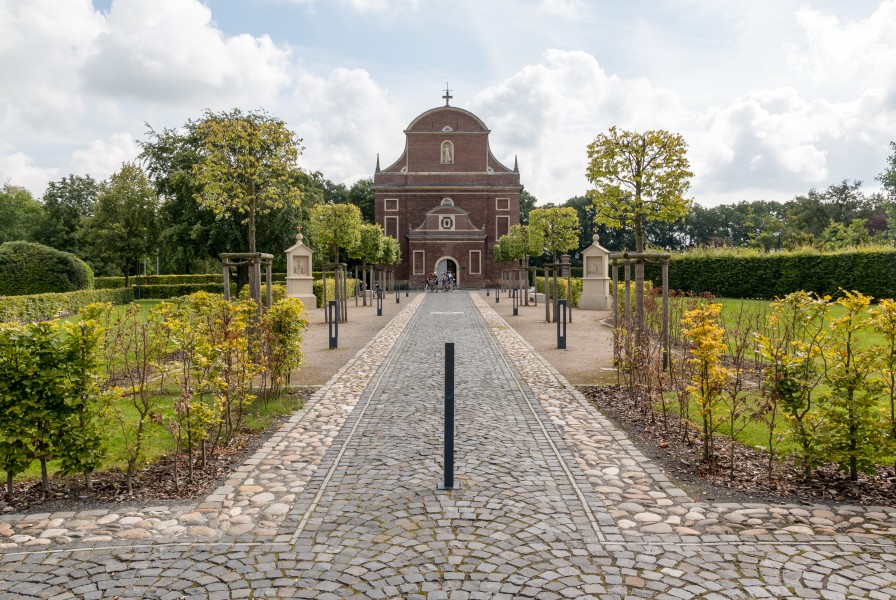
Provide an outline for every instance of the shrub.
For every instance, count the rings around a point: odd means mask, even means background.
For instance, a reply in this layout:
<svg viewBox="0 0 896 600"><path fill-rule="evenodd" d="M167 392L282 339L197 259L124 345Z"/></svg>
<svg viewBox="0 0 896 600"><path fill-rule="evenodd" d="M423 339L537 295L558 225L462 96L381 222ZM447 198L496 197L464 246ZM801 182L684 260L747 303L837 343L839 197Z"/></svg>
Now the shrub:
<svg viewBox="0 0 896 600"><path fill-rule="evenodd" d="M173 275L154 275L130 277L129 281L131 285L139 286L199 284L221 283L223 278L221 273L213 273L211 274ZM95 287L104 289L121 288L125 287L125 277L117 276L110 276L108 277L99 277L95 278Z"/></svg>
<svg viewBox="0 0 896 600"><path fill-rule="evenodd" d="M21 241L0 244L0 296L24 295L66 292L93 288L93 272L87 264L72 254L39 244Z"/></svg>
<svg viewBox="0 0 896 600"><path fill-rule="evenodd" d="M577 307L582 291L582 280L573 278L571 281L572 287L572 298L570 304L573 307ZM569 299L566 278L558 278L557 283L559 299ZM536 277L536 292L545 293L545 277ZM551 287L553 284L553 280L551 280Z"/></svg>
<svg viewBox="0 0 896 600"><path fill-rule="evenodd" d="M95 302L109 302L113 304L123 304L132 302L134 298L133 289L121 289L119 290L85 290L62 293L52 293L21 296L10 296L0 297L0 321L21 323L42 321L52 319L63 314L78 312L81 308Z"/></svg>
<svg viewBox="0 0 896 600"><path fill-rule="evenodd" d="M205 292L223 296L223 283L219 277L217 283L193 283L146 285L137 285L132 288L137 299L170 299L189 295L199 292ZM236 287L234 283L231 286L231 293L235 294Z"/></svg>
<svg viewBox="0 0 896 600"><path fill-rule="evenodd" d="M314 279L313 282L313 292L317 299L317 308L323 308L323 280ZM347 293L346 298L352 298L355 296L355 292L357 280L353 278L346 278ZM335 284L332 277L328 277L327 282L327 292L326 296L329 301L335 299Z"/></svg>

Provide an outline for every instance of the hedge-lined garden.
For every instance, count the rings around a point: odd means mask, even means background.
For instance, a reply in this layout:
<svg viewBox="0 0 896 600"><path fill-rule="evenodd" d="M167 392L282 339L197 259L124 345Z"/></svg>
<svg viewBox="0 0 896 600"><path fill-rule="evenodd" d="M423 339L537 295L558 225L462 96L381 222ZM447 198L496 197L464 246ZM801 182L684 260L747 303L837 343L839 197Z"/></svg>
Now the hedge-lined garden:
<svg viewBox="0 0 896 600"><path fill-rule="evenodd" d="M62 293L51 293L16 296L6 296L0 297L0 322L8 322L23 323L45 321L61 315L75 313L87 305L98 302L107 302L113 304L125 304L134 300L134 291L132 287L125 289L109 289L95 290L91 289Z"/></svg>
<svg viewBox="0 0 896 600"><path fill-rule="evenodd" d="M229 302L216 295L198 293L146 310L135 304L123 309L102 302L85 307L78 319L19 325L7 323L0 325L0 435L0 466L7 474L7 492L11 494L13 479L39 460L45 487L49 489L49 465L52 460L61 474L84 474L89 488L91 473L108 464L124 464L130 490L135 472L147 459L147 439L161 435L171 439L175 454L185 458L187 473L178 473L176 459L172 476L176 485L183 477L191 478L194 466L203 466L207 455L226 443L240 430L249 406L277 394L287 382L290 371L298 366L302 358L301 341L307 323L300 300L281 299L257 321L254 301Z"/></svg>
<svg viewBox="0 0 896 600"><path fill-rule="evenodd" d="M835 295L840 288L854 290L873 297L896 297L896 249L883 247L867 247L823 254L813 250L767 253L757 251L729 250L701 250L672 255L669 270L669 288L695 294L708 292L718 297L772 299L798 291L810 291L823 295ZM657 286L662 284L660 265L648 263L644 274Z"/></svg>
<svg viewBox="0 0 896 600"><path fill-rule="evenodd" d="M94 277L91 268L83 261L72 254L39 244L22 241L13 241L0 244L0 296L25 295L66 292L94 288Z"/></svg>

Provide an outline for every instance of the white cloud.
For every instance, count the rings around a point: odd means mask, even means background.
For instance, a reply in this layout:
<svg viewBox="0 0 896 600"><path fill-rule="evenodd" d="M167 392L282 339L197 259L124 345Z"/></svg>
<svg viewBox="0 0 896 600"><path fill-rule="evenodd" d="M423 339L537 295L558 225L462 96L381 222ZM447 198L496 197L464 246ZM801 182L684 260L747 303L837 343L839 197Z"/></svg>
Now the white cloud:
<svg viewBox="0 0 896 600"><path fill-rule="evenodd" d="M17 152L0 157L0 186L8 183L14 185L25 187L36 197L42 196L46 183L57 175L57 170L50 168L43 168L35 166L32 158L21 152Z"/></svg>
<svg viewBox="0 0 896 600"><path fill-rule="evenodd" d="M805 40L800 45L790 45L789 63L795 70L804 70L813 76L815 80L829 84L850 84L864 87L887 88L892 91L896 85L896 45L893 40L896 35L896 0L884 0L867 19L842 22L835 16L823 13L806 6L796 11L796 17L805 34Z"/></svg>
<svg viewBox="0 0 896 600"><path fill-rule="evenodd" d="M134 162L141 150L129 132L123 132L110 135L103 139L94 139L87 145L74 151L69 161L69 172L77 174L89 174L98 180L104 179L118 171L124 162Z"/></svg>
<svg viewBox="0 0 896 600"><path fill-rule="evenodd" d="M687 114L676 96L667 90L657 89L644 79L623 79L606 73L592 55L579 51L548 50L541 64L528 66L477 95L473 103L473 111L480 115L493 132L490 141L497 158L512 166L513 152L519 155L522 182L542 202L562 202L570 197L583 194L588 186L585 176L586 147L596 135L614 125L629 129L679 129Z"/></svg>
<svg viewBox="0 0 896 600"><path fill-rule="evenodd" d="M337 68L323 77L306 71L298 74L292 98L282 104L279 112L303 140L306 150L301 163L311 170L320 170L329 180L350 182L373 175L377 152L381 153L382 166L398 158L404 143L403 130L411 118L401 116L389 98L386 90L379 86L366 70Z"/></svg>
<svg viewBox="0 0 896 600"><path fill-rule="evenodd" d="M537 11L543 14L553 15L565 17L575 16L584 12L584 8L582 0L539 0Z"/></svg>
<svg viewBox="0 0 896 600"><path fill-rule="evenodd" d="M275 45L268 35L256 37L245 34L227 37L213 25L210 8L195 0L115 0L105 24L104 31L96 38L92 55L83 68L85 85L91 90L105 96L128 97L165 103L183 101L211 103L216 97L223 96L231 104L249 101L263 103L275 98L279 91L290 82L289 51Z"/></svg>

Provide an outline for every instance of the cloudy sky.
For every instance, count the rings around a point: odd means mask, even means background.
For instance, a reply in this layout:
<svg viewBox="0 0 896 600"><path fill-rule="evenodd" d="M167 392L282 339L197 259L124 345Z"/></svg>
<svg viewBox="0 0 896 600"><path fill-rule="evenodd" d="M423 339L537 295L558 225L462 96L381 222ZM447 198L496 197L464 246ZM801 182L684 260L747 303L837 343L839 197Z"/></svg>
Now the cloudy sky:
<svg viewBox="0 0 896 600"><path fill-rule="evenodd" d="M861 179L872 192L896 135L896 0L629 0L625 2L585 0L0 0L0 182L24 186L40 197L48 182L72 173L104 178L137 155L148 124L156 129L176 127L208 110L263 109L285 120L305 142L301 165L348 184L372 174L378 152L388 165L403 151L403 130L417 114L439 105L447 81L454 97L452 104L475 112L491 129L492 150L507 165L518 155L523 184L542 201L562 202L587 190L585 145L613 124L628 129L668 129L685 135L695 176L692 193L705 206L754 199L782 200L847 179Z"/></svg>

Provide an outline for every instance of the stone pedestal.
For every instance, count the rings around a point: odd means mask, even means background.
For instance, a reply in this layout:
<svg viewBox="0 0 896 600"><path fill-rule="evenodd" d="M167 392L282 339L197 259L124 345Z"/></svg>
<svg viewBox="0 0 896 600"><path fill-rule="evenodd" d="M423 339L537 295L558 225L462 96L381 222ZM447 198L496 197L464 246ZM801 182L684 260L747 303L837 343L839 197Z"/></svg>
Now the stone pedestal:
<svg viewBox="0 0 896 600"><path fill-rule="evenodd" d="M609 259L609 251L598 244L598 235L594 233L592 245L582 251L583 259L583 289L578 306L580 310L612 310L612 298L610 294Z"/></svg>
<svg viewBox="0 0 896 600"><path fill-rule="evenodd" d="M296 244L286 250L287 267L286 288L288 297L301 299L307 311L316 309L317 301L313 291L312 259L313 251L303 243L303 236L300 232L296 237Z"/></svg>

